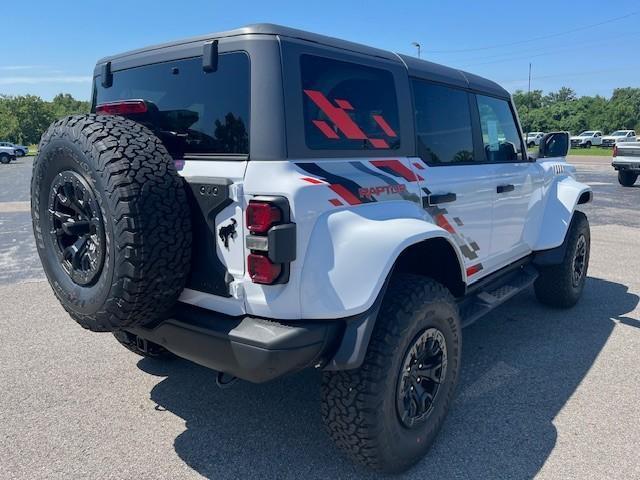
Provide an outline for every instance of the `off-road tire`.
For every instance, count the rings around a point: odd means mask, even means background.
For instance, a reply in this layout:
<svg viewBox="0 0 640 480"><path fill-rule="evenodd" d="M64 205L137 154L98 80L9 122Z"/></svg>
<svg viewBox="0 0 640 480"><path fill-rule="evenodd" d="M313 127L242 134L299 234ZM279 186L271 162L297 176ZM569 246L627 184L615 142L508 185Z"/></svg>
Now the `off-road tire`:
<svg viewBox="0 0 640 480"><path fill-rule="evenodd" d="M149 341L139 339L137 336L131 333L120 330L112 333L117 341L128 350L142 357L160 359L170 359L175 358L173 354L161 346Z"/></svg>
<svg viewBox="0 0 640 480"><path fill-rule="evenodd" d="M186 193L173 161L163 144L148 128L122 117L91 115L72 116L56 121L43 136L34 162L31 189L31 212L37 248L44 270L56 296L66 310L82 327L95 331L112 331L140 325L165 317L183 290L190 267L191 245L191 225ZM79 198L89 197L94 208L97 226L104 241L100 249L103 260L100 269L94 267L95 282L79 284L63 261L64 253L56 236L61 229L55 227L57 219L51 212L50 202L63 202L55 191L61 178L72 178L61 185ZM77 189L85 189L78 195Z"/></svg>
<svg viewBox="0 0 640 480"><path fill-rule="evenodd" d="M534 284L534 288L537 299L542 303L557 308L569 308L575 305L581 296L587 276L590 252L590 229L586 215L579 211L575 211L567 235L567 245L563 262L557 265L538 267L539 275ZM582 235L585 239L586 245L584 260L584 269L580 279L577 284L573 282L574 262L579 245L579 240Z"/></svg>
<svg viewBox="0 0 640 480"><path fill-rule="evenodd" d="M618 171L618 180L620 184L625 187L632 187L635 183L638 177L637 173L625 171Z"/></svg>
<svg viewBox="0 0 640 480"><path fill-rule="evenodd" d="M321 393L321 413L328 433L337 446L358 462L376 470L390 473L404 471L420 460L429 449L443 423L453 397L460 367L461 337L459 313L453 296L442 284L430 279L412 275L399 275L392 279L384 299L363 364L358 369L323 373ZM399 377L408 350L420 333L433 326L443 333L446 343L448 357L445 377L435 398L432 411L422 423L410 429L402 425L396 404L396 399Z"/></svg>
<svg viewBox="0 0 640 480"><path fill-rule="evenodd" d="M9 164L11 160L11 159L10 155L6 154L0 154L0 163L5 164Z"/></svg>

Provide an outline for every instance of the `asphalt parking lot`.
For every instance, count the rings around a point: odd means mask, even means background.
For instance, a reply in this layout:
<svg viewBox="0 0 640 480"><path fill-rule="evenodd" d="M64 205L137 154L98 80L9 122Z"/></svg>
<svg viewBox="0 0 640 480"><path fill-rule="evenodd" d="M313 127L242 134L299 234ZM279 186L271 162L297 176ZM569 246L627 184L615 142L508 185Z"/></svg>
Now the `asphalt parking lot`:
<svg viewBox="0 0 640 480"><path fill-rule="evenodd" d="M185 478L378 478L343 457L324 434L319 413L319 372L311 371L260 386L242 382L222 391L215 386L215 373L180 359L167 362L140 358L126 351L108 334L90 334L71 321L54 298L40 268L32 238L28 203L31 159L0 167L0 478L180 479ZM463 371L453 408L437 441L427 457L405 478L489 478L493 479L564 478L639 478L640 412L640 187L620 188L608 157L572 157L581 179L594 187L595 201L585 209L592 226L592 257L584 299L571 311L557 311L539 305L529 291L463 331Z"/></svg>

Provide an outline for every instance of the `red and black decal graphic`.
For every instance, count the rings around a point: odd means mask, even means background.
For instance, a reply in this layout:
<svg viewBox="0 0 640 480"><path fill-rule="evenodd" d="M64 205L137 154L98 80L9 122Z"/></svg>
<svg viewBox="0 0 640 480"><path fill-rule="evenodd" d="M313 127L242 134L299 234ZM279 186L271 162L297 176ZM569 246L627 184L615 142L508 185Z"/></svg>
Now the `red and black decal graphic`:
<svg viewBox="0 0 640 480"><path fill-rule="evenodd" d="M362 162L355 161L350 163L354 168L364 173L378 178L387 184L391 188L386 188L378 186L376 187L365 187L366 192L362 192L367 196L374 195L379 195L383 193L390 194L400 194L403 199L418 202L419 200L415 194L408 193L405 185L388 176L368 167Z"/></svg>
<svg viewBox="0 0 640 480"><path fill-rule="evenodd" d="M320 178L326 181L329 188L333 191L347 203L351 205L355 205L363 203L371 203L377 201L372 197L359 197L362 186L350 179L333 174L325 170L315 163L296 163L297 166L310 174Z"/></svg>
<svg viewBox="0 0 640 480"><path fill-rule="evenodd" d="M436 206L425 206L424 208L438 226L450 233L456 241L464 257L470 260L474 260L478 258L479 245L473 240L466 237L455 228L447 218L448 213L447 209ZM453 222L459 227L463 226L462 220L458 217L453 217ZM482 269L482 264L478 264L468 268L477 269L474 273L476 273ZM426 195L432 194L428 188L422 188ZM472 275L468 273L466 275Z"/></svg>
<svg viewBox="0 0 640 480"><path fill-rule="evenodd" d="M347 99L335 99L336 106L321 92L316 90L305 89L304 92L346 138L352 140L367 140L375 149L386 149L390 148L389 144L385 139L369 137L351 117L347 112L355 110L352 104ZM341 139L337 132L324 120L312 120L315 126L329 139ZM373 119L384 134L390 138L397 138L397 134L383 117L378 114L373 114Z"/></svg>
<svg viewBox="0 0 640 480"><path fill-rule="evenodd" d="M383 171L389 174L403 179L410 182L415 182L418 180L416 176L412 170L408 168L399 160L377 160L375 161L371 161L371 164Z"/></svg>

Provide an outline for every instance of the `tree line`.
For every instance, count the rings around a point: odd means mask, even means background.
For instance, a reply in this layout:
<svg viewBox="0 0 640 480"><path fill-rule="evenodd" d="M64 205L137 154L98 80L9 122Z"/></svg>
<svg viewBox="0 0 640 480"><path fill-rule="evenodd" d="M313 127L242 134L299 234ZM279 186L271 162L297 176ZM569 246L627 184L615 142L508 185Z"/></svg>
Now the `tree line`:
<svg viewBox="0 0 640 480"><path fill-rule="evenodd" d="M569 131L575 134L585 130L600 130L607 133L620 129L634 129L640 132L640 88L617 88L610 99L600 96L587 96L577 97L575 91L567 87L563 87L557 91L544 94L542 90L534 90L529 93L517 89L513 96L524 131ZM50 124L58 118L79 113L89 113L91 102L76 100L69 94L61 94L54 97L52 101L46 101L35 95L15 96L0 95L0 141L9 141L26 145L38 143L42 134Z"/></svg>
<svg viewBox="0 0 640 480"><path fill-rule="evenodd" d="M551 92L545 95L541 90L535 90L528 93L521 90L514 91L513 98L518 111L522 126L524 132L541 131L545 132L558 131L568 131L575 135L586 130L600 130L606 134L619 129L634 129L640 132L640 88L619 88L614 90L610 99L600 96L587 96L577 97L574 90L567 87L563 87L556 92Z"/></svg>
<svg viewBox="0 0 640 480"><path fill-rule="evenodd" d="M69 115L81 113L88 113L90 109L90 102L77 100L69 94L58 94L50 101L46 101L37 96L32 95L14 96L0 95L0 141L9 141L14 143L30 145L38 143L41 136L51 123L57 119Z"/></svg>

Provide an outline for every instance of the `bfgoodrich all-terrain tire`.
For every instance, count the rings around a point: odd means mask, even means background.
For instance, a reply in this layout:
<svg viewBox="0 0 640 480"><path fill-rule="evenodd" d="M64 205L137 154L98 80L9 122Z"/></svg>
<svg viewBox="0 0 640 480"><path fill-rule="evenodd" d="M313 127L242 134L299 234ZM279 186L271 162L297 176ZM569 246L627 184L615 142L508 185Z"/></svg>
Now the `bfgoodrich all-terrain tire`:
<svg viewBox="0 0 640 480"><path fill-rule="evenodd" d="M446 288L433 280L411 275L402 275L393 279L388 289L362 366L354 370L323 373L321 413L329 434L336 444L356 460L374 469L391 473L405 470L417 462L428 450L443 423L452 399L460 367L461 344L459 315L455 300Z"/></svg>
<svg viewBox="0 0 640 480"><path fill-rule="evenodd" d="M164 317L177 299L184 286L189 271L191 247L190 218L185 190L171 158L161 141L146 127L122 117L84 115L65 118L53 124L43 136L34 162L31 189L31 210L37 249L48 279L57 297L67 311L81 326L94 331L113 331L142 324Z"/></svg>
<svg viewBox="0 0 640 480"><path fill-rule="evenodd" d="M618 180L621 185L625 187L632 187L636 181L638 177L638 174L636 173L624 171L619 171L618 174Z"/></svg>
<svg viewBox="0 0 640 480"><path fill-rule="evenodd" d="M575 211L567 235L567 243L565 255L561 264L543 267L538 267L540 274L534 284L535 293L538 300L544 304L559 308L569 308L575 305L581 296L586 281L590 252L590 229L586 215L579 211Z"/></svg>

